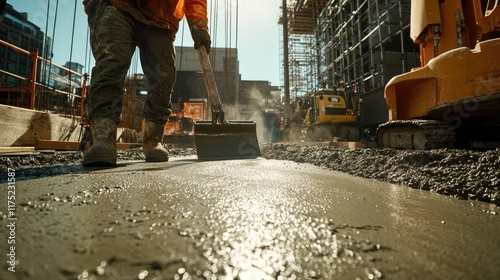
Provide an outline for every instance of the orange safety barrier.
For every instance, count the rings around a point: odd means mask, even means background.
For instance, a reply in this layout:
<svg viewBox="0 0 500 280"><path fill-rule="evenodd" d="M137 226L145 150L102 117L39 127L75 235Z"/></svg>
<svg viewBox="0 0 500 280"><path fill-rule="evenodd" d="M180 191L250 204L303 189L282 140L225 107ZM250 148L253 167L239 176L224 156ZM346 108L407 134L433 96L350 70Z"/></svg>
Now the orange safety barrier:
<svg viewBox="0 0 500 280"><path fill-rule="evenodd" d="M49 90L53 93L57 93L59 95L57 99L59 100L61 96L65 96L70 99L75 98L80 98L79 102L75 104L79 104L79 117L82 117L84 112L84 101L88 78L88 75L79 73L73 70L59 65L39 56L38 50L30 52L19 47L2 40L0 40L0 44L27 56L31 57L31 77L22 77L4 70L0 70L0 74L6 75L22 81L29 82L29 86L27 90L22 88L0 88L0 92L9 92L18 93L29 92L29 100L23 100L21 100L20 104L27 104L21 107L37 110L52 111L55 109L47 106L36 106L37 97L40 101L43 97L44 92L36 90L38 89ZM41 61L71 74L82 78L81 89L81 93L80 95L67 91L57 89L45 83L51 81L43 81L43 83L37 81L38 62ZM71 81L70 79L68 89L72 90ZM73 115L67 112L67 107L65 114L68 115ZM54 112L58 114L62 112ZM25 97L21 96L22 99Z"/></svg>

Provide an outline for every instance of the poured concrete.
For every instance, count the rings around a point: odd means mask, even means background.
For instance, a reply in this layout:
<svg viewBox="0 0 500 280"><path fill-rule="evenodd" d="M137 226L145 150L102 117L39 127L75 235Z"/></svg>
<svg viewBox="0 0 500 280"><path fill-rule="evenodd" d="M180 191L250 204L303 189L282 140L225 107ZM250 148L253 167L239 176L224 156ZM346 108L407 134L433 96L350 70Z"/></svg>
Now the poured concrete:
<svg viewBox="0 0 500 280"><path fill-rule="evenodd" d="M77 165L16 172L16 224L15 233L16 273L9 272L6 257L9 251L6 237L9 233L5 197L0 205L3 217L0 233L1 279L73 279L93 277L97 279L223 279L287 279L498 279L500 275L500 220L498 207L492 204L459 200L429 192L358 178L306 164L264 159L209 162L198 161L195 157L174 158L168 163L128 162L109 169L87 169ZM0 187L1 194L7 194L7 184L3 183Z"/></svg>

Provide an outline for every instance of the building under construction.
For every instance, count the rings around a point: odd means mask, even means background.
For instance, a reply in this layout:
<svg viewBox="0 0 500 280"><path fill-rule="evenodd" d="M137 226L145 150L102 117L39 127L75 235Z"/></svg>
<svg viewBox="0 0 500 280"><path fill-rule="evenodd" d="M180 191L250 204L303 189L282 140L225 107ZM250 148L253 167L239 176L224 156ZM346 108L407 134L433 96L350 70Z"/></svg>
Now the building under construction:
<svg viewBox="0 0 500 280"><path fill-rule="evenodd" d="M383 94L385 85L394 76L408 71L419 64L418 47L410 38L410 0L288 0L287 4L288 32L288 56L290 91L291 101L295 100L321 88L333 87L343 81L350 92L355 93L360 105L359 119L361 126L373 128L387 120L387 113L386 106Z"/></svg>

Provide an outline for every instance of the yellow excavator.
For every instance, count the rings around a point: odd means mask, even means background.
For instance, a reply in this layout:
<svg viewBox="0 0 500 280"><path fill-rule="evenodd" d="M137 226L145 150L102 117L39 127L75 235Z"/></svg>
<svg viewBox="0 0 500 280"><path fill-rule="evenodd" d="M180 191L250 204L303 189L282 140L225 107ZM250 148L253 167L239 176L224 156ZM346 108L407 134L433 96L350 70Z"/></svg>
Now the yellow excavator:
<svg viewBox="0 0 500 280"><path fill-rule="evenodd" d="M420 55L421 67L414 69L410 72L394 77L385 87L385 98L389 108L389 121L379 126L377 132L378 147L386 147L408 149L463 148L494 148L500 145L500 0L420 0L411 2L411 18L410 35L414 42L420 45Z"/></svg>
<svg viewBox="0 0 500 280"><path fill-rule="evenodd" d="M306 112L303 124L308 128L305 136L306 141L332 141L335 137L342 141L359 141L359 131L357 127L356 105L352 97L348 96L344 88L339 87L333 88L322 89L315 93L309 96L309 107Z"/></svg>

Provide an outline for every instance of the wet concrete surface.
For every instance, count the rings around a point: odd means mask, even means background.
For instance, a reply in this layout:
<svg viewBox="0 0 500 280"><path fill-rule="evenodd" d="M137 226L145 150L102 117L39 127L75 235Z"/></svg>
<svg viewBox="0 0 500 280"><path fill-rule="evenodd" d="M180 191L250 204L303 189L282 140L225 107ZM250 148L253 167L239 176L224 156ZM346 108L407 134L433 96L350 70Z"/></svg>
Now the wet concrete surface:
<svg viewBox="0 0 500 280"><path fill-rule="evenodd" d="M307 164L265 159L204 162L192 157L174 157L169 163L122 162L116 168L94 169L73 165L16 172L15 214L17 218L14 232L6 226L10 223L7 205L7 184L2 177L0 244L1 262L0 279L500 279L500 223L498 206L482 202L462 200L425 191L357 177ZM9 271L8 255L11 249L7 237L13 233L15 241L15 273Z"/></svg>

